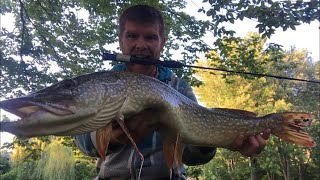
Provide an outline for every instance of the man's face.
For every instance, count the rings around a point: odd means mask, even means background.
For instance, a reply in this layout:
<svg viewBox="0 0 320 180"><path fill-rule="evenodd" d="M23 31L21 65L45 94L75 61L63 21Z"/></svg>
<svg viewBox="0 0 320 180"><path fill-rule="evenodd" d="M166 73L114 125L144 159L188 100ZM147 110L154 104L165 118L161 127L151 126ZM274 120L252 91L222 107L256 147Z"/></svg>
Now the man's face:
<svg viewBox="0 0 320 180"><path fill-rule="evenodd" d="M155 23L156 24L144 23L139 23L131 21L126 21L123 32L119 37L119 43L123 54L128 55L147 58L158 59L160 58L160 54L163 49L165 41L163 37L161 37L159 30L159 24ZM127 65L129 71L132 71L145 74L149 73L143 71L149 71L147 70L153 67L149 66L146 66L134 64Z"/></svg>
<svg viewBox="0 0 320 180"><path fill-rule="evenodd" d="M123 32L122 33L119 38L120 46L121 49L123 54L128 55L132 55L151 58L155 59L159 59L160 57L160 53L162 52L164 44L164 38L160 36L159 28L159 24L155 23L156 24L150 24L148 23L144 24L130 21L126 21Z"/></svg>

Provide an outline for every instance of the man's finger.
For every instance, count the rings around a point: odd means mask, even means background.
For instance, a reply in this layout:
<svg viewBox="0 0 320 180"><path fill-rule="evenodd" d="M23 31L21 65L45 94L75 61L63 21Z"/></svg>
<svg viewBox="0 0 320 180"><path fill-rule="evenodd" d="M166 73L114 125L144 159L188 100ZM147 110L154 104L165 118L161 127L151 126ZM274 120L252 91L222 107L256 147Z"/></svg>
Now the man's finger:
<svg viewBox="0 0 320 180"><path fill-rule="evenodd" d="M257 135L256 138L259 144L259 148L258 148L256 153L260 153L264 148L265 147L267 142L265 138L264 140L264 137L261 135Z"/></svg>
<svg viewBox="0 0 320 180"><path fill-rule="evenodd" d="M267 143L266 139L260 134L258 134L254 136L250 139L251 146L251 150L250 150L252 154L260 154L266 145Z"/></svg>
<svg viewBox="0 0 320 180"><path fill-rule="evenodd" d="M238 136L234 143L231 145L229 149L233 151L238 151L242 146L244 142L244 138L241 134L240 136Z"/></svg>
<svg viewBox="0 0 320 180"><path fill-rule="evenodd" d="M257 136L256 134L256 139L259 145L259 146L263 146L264 147L265 146L267 142L265 138L264 139L263 135L258 134Z"/></svg>
<svg viewBox="0 0 320 180"><path fill-rule="evenodd" d="M261 147L260 146L260 145L257 139L257 136L260 136L261 138L261 135L258 135L254 136L250 136L249 138L249 142L251 145L250 149L254 151L255 150Z"/></svg>
<svg viewBox="0 0 320 180"><path fill-rule="evenodd" d="M265 140L269 139L271 133L271 129L267 128L269 129L265 129L261 135L262 135L262 136Z"/></svg>

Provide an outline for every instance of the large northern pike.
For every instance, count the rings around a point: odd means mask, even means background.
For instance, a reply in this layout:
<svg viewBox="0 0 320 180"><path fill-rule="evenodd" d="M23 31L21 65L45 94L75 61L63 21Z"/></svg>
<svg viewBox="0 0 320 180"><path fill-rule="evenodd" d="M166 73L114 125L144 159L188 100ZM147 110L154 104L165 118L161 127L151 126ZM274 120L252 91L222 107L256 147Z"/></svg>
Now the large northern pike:
<svg viewBox="0 0 320 180"><path fill-rule="evenodd" d="M151 109L155 112L154 116L156 121L163 125L160 131L164 138L165 151L173 151L167 146L172 146L177 141L188 144L204 146L227 147L234 142L239 135L247 136L261 132L267 128L271 128L271 133L287 141L307 147L312 147L317 145L308 134L301 128L310 125L313 115L308 113L292 112L271 114L260 117L256 117L244 111L223 109L211 109L203 107L192 101L164 83L153 78L135 73L107 71L88 74L65 80L44 89L23 97L2 101L0 107L22 118L12 122L1 122L1 131L9 132L19 137L32 137L50 135L74 135L101 129L97 135L101 150L100 154L103 156L103 149L108 145L104 142L110 140L111 122L116 121L123 125L121 121L147 109Z"/></svg>

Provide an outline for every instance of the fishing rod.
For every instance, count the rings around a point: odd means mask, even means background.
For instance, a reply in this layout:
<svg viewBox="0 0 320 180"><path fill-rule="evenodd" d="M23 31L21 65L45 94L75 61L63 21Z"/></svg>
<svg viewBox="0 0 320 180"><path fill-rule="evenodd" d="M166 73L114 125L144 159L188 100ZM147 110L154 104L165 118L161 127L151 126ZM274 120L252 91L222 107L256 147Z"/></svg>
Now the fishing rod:
<svg viewBox="0 0 320 180"><path fill-rule="evenodd" d="M186 67L191 68L204 69L211 70L220 71L239 74L244 74L256 76L261 77L269 77L279 79L281 79L299 81L311 83L315 83L320 84L320 81L294 78L287 77L283 76L279 76L266 74L254 73L241 71L237 71L224 69L215 68L198 66L191 65L187 65L177 61L170 60L166 61L162 61L157 59L143 58L139 57L120 54L103 53L103 60L109 60L119 62L131 63L145 65L153 65L166 67L171 68L181 68Z"/></svg>

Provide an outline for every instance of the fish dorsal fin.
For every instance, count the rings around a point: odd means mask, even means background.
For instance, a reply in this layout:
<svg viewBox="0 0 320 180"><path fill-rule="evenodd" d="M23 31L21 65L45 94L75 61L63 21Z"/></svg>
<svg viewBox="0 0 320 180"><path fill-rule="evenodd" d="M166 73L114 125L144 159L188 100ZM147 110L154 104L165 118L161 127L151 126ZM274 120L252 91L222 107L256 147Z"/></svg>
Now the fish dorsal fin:
<svg viewBox="0 0 320 180"><path fill-rule="evenodd" d="M253 117L257 117L257 114L253 112L239 109L223 108L211 108L211 110L219 112L230 115L237 117L248 117L252 118Z"/></svg>

